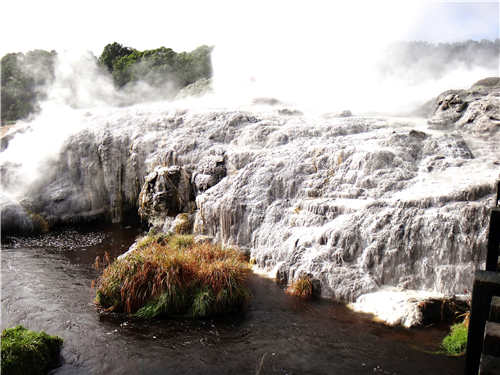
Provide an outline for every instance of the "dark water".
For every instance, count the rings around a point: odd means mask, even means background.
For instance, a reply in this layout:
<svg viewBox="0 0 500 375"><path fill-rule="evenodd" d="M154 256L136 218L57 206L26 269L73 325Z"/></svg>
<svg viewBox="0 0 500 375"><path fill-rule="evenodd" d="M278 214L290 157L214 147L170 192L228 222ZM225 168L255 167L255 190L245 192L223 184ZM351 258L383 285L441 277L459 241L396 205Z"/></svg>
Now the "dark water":
<svg viewBox="0 0 500 375"><path fill-rule="evenodd" d="M102 256L107 249L113 257L125 251L137 233L134 229L110 229L88 232L69 231L32 241L37 247L29 247L30 241L14 243L2 250L2 310L1 329L19 324L35 330L41 330L64 337L63 365L52 372L56 374L363 374L461 374L464 360L425 353L437 349L437 344L446 333L441 327L416 330L389 328L372 322L368 316L354 313L343 306L326 301L306 302L287 296L272 280L251 276L250 285L254 296L246 314L233 317L198 321L169 320L140 323L127 320L100 319L92 302L94 292L90 286L97 273L92 267L96 256Z"/></svg>

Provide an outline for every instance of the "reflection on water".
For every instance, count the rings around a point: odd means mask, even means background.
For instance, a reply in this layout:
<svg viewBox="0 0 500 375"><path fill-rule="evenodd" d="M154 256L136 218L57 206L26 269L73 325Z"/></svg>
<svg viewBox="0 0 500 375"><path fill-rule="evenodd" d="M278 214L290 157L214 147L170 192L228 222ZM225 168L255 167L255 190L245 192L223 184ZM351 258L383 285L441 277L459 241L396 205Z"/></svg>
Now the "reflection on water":
<svg viewBox="0 0 500 375"><path fill-rule="evenodd" d="M270 280L253 275L249 280L253 297L247 312L241 315L196 321L186 320L158 320L146 323L124 319L100 319L92 302L94 291L90 288L91 282L97 275L92 266L96 256L102 256L106 250L114 257L125 251L137 233L134 229L109 228L98 232L66 232L61 235L71 238L69 246L45 244L37 247L9 248L2 250L2 329L19 324L35 330L42 330L64 337L63 356L64 362L53 374L254 374L260 370L260 374L456 374L462 372L463 360L428 354L423 350L436 350L436 344L446 333L441 329L409 330L385 327L371 321L368 316L354 313L343 306L323 300L307 302L285 295L277 285ZM101 238L101 244L89 239Z"/></svg>

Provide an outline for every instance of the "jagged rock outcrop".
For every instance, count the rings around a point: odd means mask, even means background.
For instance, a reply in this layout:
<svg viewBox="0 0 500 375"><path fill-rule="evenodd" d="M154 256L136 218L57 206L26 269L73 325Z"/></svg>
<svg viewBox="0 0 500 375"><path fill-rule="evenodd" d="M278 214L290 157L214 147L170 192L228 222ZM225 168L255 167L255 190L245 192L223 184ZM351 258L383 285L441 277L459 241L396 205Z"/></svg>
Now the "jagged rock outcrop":
<svg viewBox="0 0 500 375"><path fill-rule="evenodd" d="M156 167L152 172L147 175L139 196L139 207L138 212L141 218L148 221L151 226L163 228L166 217L174 217L183 212L194 210L194 197L190 180L191 178L190 173L184 168L177 166L169 167Z"/></svg>
<svg viewBox="0 0 500 375"><path fill-rule="evenodd" d="M243 109L187 109L158 104L81 113L79 117L86 129L75 134L66 141L57 157L42 161L43 172L22 196L30 198L33 211L52 222L70 222L98 217L120 222L129 212L138 212L151 225L170 231L177 214L194 214L193 233L247 251L259 267L288 282L304 274L309 275L325 296L352 301L360 295L387 285L402 288L421 289L450 294L463 293L470 290L474 270L484 261L487 221L500 159L499 134L493 133L485 139L459 126L453 131L424 128L418 124L385 118L363 117L314 117L282 115L263 106ZM22 161L2 160L2 175L23 177ZM18 191L21 178L8 178L2 181L3 189L10 192Z"/></svg>
<svg viewBox="0 0 500 375"><path fill-rule="evenodd" d="M434 112L428 122L434 128L448 128L452 126L459 129L479 133L487 133L496 132L500 127L500 77L491 77L476 82L469 90L448 90L439 95L435 102Z"/></svg>

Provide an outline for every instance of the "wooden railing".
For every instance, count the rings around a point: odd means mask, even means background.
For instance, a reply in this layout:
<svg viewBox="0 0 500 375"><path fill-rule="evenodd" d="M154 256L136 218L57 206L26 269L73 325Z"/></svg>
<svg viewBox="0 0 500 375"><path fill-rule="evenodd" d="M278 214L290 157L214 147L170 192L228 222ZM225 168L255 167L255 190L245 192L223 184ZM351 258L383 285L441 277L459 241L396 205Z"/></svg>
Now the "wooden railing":
<svg viewBox="0 0 500 375"><path fill-rule="evenodd" d="M480 270L476 271L472 295L471 309L468 333L468 338L466 356L465 375L477 375L481 369L481 374L500 374L500 358L498 353L490 353L487 349L485 352L485 328L489 319L487 330L494 330L497 323L500 328L500 322L498 314L498 299L494 299L493 305L491 300L496 296L500 296L500 272L498 272L498 262L500 243L500 209L499 205L500 197L500 181L496 182L496 197L493 208L491 210L488 237L486 267L485 271ZM490 337L487 331L486 337ZM483 360L480 358L483 354Z"/></svg>

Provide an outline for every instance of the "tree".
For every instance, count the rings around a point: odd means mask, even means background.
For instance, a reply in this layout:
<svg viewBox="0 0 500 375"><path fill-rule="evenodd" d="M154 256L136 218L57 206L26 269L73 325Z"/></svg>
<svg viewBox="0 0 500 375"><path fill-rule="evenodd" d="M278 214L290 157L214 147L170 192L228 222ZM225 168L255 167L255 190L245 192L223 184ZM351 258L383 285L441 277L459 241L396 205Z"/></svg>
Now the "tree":
<svg viewBox="0 0 500 375"><path fill-rule="evenodd" d="M106 67L110 73L113 71L113 66L116 61L122 57L130 54L135 51L131 48L122 46L120 43L115 42L105 46L103 51L98 60L100 64Z"/></svg>
<svg viewBox="0 0 500 375"><path fill-rule="evenodd" d="M45 98L47 88L53 81L55 77L54 72L54 66L56 55L55 51L48 52L43 50L34 50L25 54L21 53L11 53L4 56L1 61L1 118L2 124L13 121L25 118L39 110L39 101Z"/></svg>
<svg viewBox="0 0 500 375"><path fill-rule="evenodd" d="M160 87L168 82L170 84L178 89L186 86L202 78L210 78L212 74L212 68L210 59L212 47L206 46L201 46L190 52L185 52L177 53L170 48L162 47L157 49L140 51L128 47L124 47L118 43L114 42L106 46L98 60L100 65L104 66L112 75L115 85L119 88L123 87L129 83L140 81L144 81L154 87Z"/></svg>

